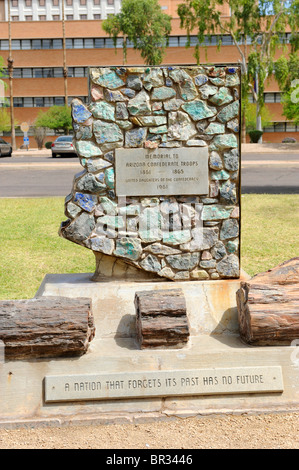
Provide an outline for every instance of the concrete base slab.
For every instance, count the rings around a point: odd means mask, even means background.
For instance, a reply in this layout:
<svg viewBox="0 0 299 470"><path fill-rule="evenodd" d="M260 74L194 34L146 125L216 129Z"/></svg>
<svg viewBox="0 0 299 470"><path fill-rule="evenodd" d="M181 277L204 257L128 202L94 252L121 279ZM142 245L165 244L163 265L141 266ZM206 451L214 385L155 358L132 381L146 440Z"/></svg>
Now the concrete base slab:
<svg viewBox="0 0 299 470"><path fill-rule="evenodd" d="M238 334L236 294L241 280L223 281L185 282L115 281L91 282L91 274L49 275L45 277L37 296L59 295L67 297L92 297L96 329L96 335L87 353L79 358L0 362L0 426L57 425L97 422L106 423L136 421L211 414L216 413L240 413L299 410L299 362L296 358L296 346L268 347L254 347L243 344ZM182 395L154 397L83 401L45 402L45 377L77 375L142 373L161 371L177 371L207 369L259 368L277 366L281 367L283 382L283 392L217 394L213 395L187 396ZM182 288L186 299L191 332L190 340L185 348L166 350L139 350L135 340L135 318L134 295L137 290L170 288Z"/></svg>

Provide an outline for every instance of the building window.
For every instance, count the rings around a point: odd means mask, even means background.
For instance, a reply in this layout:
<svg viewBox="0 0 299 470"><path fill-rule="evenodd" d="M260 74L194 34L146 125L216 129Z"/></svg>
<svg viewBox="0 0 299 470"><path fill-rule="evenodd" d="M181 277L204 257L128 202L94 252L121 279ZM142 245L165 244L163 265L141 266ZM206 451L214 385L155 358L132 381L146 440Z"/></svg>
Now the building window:
<svg viewBox="0 0 299 470"><path fill-rule="evenodd" d="M39 0L39 6L45 6L45 1L47 0Z"/></svg>
<svg viewBox="0 0 299 470"><path fill-rule="evenodd" d="M60 20L60 16L58 15L53 15L52 18L55 22L56 21Z"/></svg>
<svg viewBox="0 0 299 470"><path fill-rule="evenodd" d="M21 78L22 76L22 69L16 68L14 68L13 71L13 78Z"/></svg>
<svg viewBox="0 0 299 470"><path fill-rule="evenodd" d="M52 49L52 41L49 39L43 39L42 42L42 49Z"/></svg>
<svg viewBox="0 0 299 470"><path fill-rule="evenodd" d="M286 132L296 132L297 129L299 132L299 124L297 127L296 124L291 122L287 122L286 125Z"/></svg>
<svg viewBox="0 0 299 470"><path fill-rule="evenodd" d="M23 107L23 99L21 98L14 98L13 101L14 107Z"/></svg>
<svg viewBox="0 0 299 470"><path fill-rule="evenodd" d="M52 5L55 6L59 6L59 0L52 0Z"/></svg>
<svg viewBox="0 0 299 470"><path fill-rule="evenodd" d="M66 49L72 49L73 47L73 40L69 38L66 38Z"/></svg>
<svg viewBox="0 0 299 470"><path fill-rule="evenodd" d="M39 15L39 20L42 21L46 21L46 15Z"/></svg>
<svg viewBox="0 0 299 470"><path fill-rule="evenodd" d="M107 4L110 5L114 5L114 0L107 0Z"/></svg>
<svg viewBox="0 0 299 470"><path fill-rule="evenodd" d="M53 74L54 78L62 78L63 76L63 68L54 68Z"/></svg>
<svg viewBox="0 0 299 470"><path fill-rule="evenodd" d="M12 50L20 50L21 46L21 41L19 40L12 40L11 42Z"/></svg>
<svg viewBox="0 0 299 470"><path fill-rule="evenodd" d="M70 21L74 19L73 15L69 14L66 15L66 20Z"/></svg>
<svg viewBox="0 0 299 470"><path fill-rule="evenodd" d="M100 5L100 0L93 0L93 4L96 5Z"/></svg>
<svg viewBox="0 0 299 470"><path fill-rule="evenodd" d="M86 5L86 0L80 0L80 5Z"/></svg>
<svg viewBox="0 0 299 470"><path fill-rule="evenodd" d="M288 122L273 122L263 129L265 133L266 132L272 132L270 133L277 132L299 132L299 125L294 124L296 123Z"/></svg>
<svg viewBox="0 0 299 470"><path fill-rule="evenodd" d="M84 44L83 39L76 39L78 38L74 39L74 49L82 49L84 48L83 45Z"/></svg>
<svg viewBox="0 0 299 470"><path fill-rule="evenodd" d="M33 74L34 72L34 78L42 78L43 75L42 70L41 68L35 68Z"/></svg>
<svg viewBox="0 0 299 470"><path fill-rule="evenodd" d="M32 78L33 74L32 76L32 69L30 68L26 69L28 68L21 69L22 71L22 77L25 78Z"/></svg>
<svg viewBox="0 0 299 470"><path fill-rule="evenodd" d="M62 39L53 39L53 49L62 49Z"/></svg>
<svg viewBox="0 0 299 470"><path fill-rule="evenodd" d="M33 98L28 97L24 97L23 100L23 107L33 107Z"/></svg>
<svg viewBox="0 0 299 470"><path fill-rule="evenodd" d="M14 7L18 7L18 0L11 0L11 6Z"/></svg>
<svg viewBox="0 0 299 470"><path fill-rule="evenodd" d="M44 98L42 97L36 97L38 98L34 98L34 107L44 107Z"/></svg>
<svg viewBox="0 0 299 470"><path fill-rule="evenodd" d="M84 48L87 49L93 49L94 45L94 40L89 38L85 38L87 39L84 39Z"/></svg>
<svg viewBox="0 0 299 470"><path fill-rule="evenodd" d="M66 5L68 6L72 6L73 4L73 0L66 0Z"/></svg>
<svg viewBox="0 0 299 470"><path fill-rule="evenodd" d="M80 20L87 20L87 14L80 14Z"/></svg>
<svg viewBox="0 0 299 470"><path fill-rule="evenodd" d="M11 19L13 21L19 21L19 16L12 16Z"/></svg>
<svg viewBox="0 0 299 470"><path fill-rule="evenodd" d="M94 20L100 20L101 18L101 14L94 14L93 16Z"/></svg>
<svg viewBox="0 0 299 470"><path fill-rule="evenodd" d="M64 98L65 97L54 97L54 105L59 106L64 106L65 101Z"/></svg>
<svg viewBox="0 0 299 470"><path fill-rule="evenodd" d="M31 7L32 5L32 0L25 0L25 6L27 7Z"/></svg>
<svg viewBox="0 0 299 470"><path fill-rule="evenodd" d="M25 17L25 21L32 21L33 20L33 16L31 15L26 15Z"/></svg>
<svg viewBox="0 0 299 470"><path fill-rule="evenodd" d="M37 50L37 49L41 49L41 45L42 43L40 39L35 39L33 40L32 41L32 49Z"/></svg>

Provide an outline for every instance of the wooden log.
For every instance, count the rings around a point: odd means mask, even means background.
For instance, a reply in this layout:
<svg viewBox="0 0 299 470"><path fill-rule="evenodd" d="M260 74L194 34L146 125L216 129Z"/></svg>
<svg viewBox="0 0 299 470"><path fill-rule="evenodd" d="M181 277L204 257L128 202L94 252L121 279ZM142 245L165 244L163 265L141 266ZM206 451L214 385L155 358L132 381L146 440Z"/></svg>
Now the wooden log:
<svg viewBox="0 0 299 470"><path fill-rule="evenodd" d="M242 282L240 288L237 292L237 303L240 333L241 338L248 344L263 345L290 345L293 339L299 339L299 258L297 257L283 263L267 272L258 274L248 281Z"/></svg>
<svg viewBox="0 0 299 470"><path fill-rule="evenodd" d="M85 298L69 298L49 296L23 300L9 300L0 302L0 339L4 344L5 359L18 359L79 356L85 353L95 334L95 329L91 306L91 299Z"/></svg>
<svg viewBox="0 0 299 470"><path fill-rule="evenodd" d="M189 336L189 327L186 310L186 304L182 289L171 289L169 290L164 290L144 291L136 292L135 297L137 338L140 348L181 348L187 343Z"/></svg>

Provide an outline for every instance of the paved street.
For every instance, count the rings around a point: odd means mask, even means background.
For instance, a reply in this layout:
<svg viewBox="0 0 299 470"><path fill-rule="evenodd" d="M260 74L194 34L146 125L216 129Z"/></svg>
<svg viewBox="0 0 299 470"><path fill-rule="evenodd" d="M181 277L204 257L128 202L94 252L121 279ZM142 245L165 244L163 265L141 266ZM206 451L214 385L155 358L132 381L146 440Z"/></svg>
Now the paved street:
<svg viewBox="0 0 299 470"><path fill-rule="evenodd" d="M266 153L260 154L255 153L251 154L247 153L242 157L241 185L243 194L249 193L288 194L299 194L299 153L281 154Z"/></svg>
<svg viewBox="0 0 299 470"><path fill-rule="evenodd" d="M66 196L71 191L74 175L82 170L77 157L63 157L53 159L49 154L36 155L25 152L11 158L6 157L0 158L0 197L34 197L57 196ZM241 175L242 185L242 193L295 193L299 194L299 152L281 152L262 153L256 152L243 154Z"/></svg>

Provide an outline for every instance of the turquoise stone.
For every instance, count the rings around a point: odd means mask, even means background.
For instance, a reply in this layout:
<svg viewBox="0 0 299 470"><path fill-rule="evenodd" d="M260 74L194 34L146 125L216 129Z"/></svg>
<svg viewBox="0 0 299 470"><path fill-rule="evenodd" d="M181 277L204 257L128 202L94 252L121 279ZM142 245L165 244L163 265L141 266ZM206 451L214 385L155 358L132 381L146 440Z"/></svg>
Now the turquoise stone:
<svg viewBox="0 0 299 470"><path fill-rule="evenodd" d="M181 97L185 100L191 100L195 98L198 94L197 90L191 77L185 70L179 68L175 68L175 69L169 72L169 75L179 86Z"/></svg>
<svg viewBox="0 0 299 470"><path fill-rule="evenodd" d="M208 82L208 78L207 76L203 74L200 74L198 75L194 78L195 82L196 85L199 86L203 85Z"/></svg>
<svg viewBox="0 0 299 470"><path fill-rule="evenodd" d="M232 171L237 171L239 168L239 153L238 149L232 149L232 150L223 154L224 165L227 170Z"/></svg>
<svg viewBox="0 0 299 470"><path fill-rule="evenodd" d="M102 192L106 190L106 186L99 181L93 174L89 173L88 173L80 179L77 184L77 186L78 190L83 191L87 191L93 193L97 193Z"/></svg>
<svg viewBox="0 0 299 470"><path fill-rule="evenodd" d="M77 126L77 128L76 130L74 125L74 129L76 133L76 140L87 140L92 138L92 126Z"/></svg>
<svg viewBox="0 0 299 470"><path fill-rule="evenodd" d="M222 134L224 135L219 135L215 137L212 144L209 148L219 149L223 149L232 147L234 148L238 147L238 143L237 138L234 134Z"/></svg>
<svg viewBox="0 0 299 470"><path fill-rule="evenodd" d="M225 240L230 238L234 238L238 237L239 233L239 224L237 220L235 219L228 219L223 221L222 226L220 232L220 238L221 240Z"/></svg>
<svg viewBox="0 0 299 470"><path fill-rule="evenodd" d="M151 127L149 128L149 132L153 134L164 134L168 132L168 129L166 125L162 126L156 127Z"/></svg>
<svg viewBox="0 0 299 470"><path fill-rule="evenodd" d="M219 274L223 277L231 278L235 278L239 277L239 260L237 256L233 254L229 255L218 262L216 267Z"/></svg>
<svg viewBox="0 0 299 470"><path fill-rule="evenodd" d="M116 242L116 247L114 251L114 255L126 258L133 260L138 260L141 255L142 251L142 248L140 240L136 238L124 237L123 238L117 239Z"/></svg>
<svg viewBox="0 0 299 470"><path fill-rule="evenodd" d="M206 221L209 220L215 220L228 219L233 209L233 207L221 205L206 205L203 207L202 216L202 220Z"/></svg>
<svg viewBox="0 0 299 470"><path fill-rule="evenodd" d="M75 122L79 123L83 123L93 115L91 113L79 99L74 99L71 104L72 112L72 116Z"/></svg>
<svg viewBox="0 0 299 470"><path fill-rule="evenodd" d="M118 142L123 140L123 136L122 132L118 126L114 123L110 123L103 121L99 120L95 120L93 128L94 128L94 133L97 143L101 144L113 142Z"/></svg>
<svg viewBox="0 0 299 470"><path fill-rule="evenodd" d="M220 122L225 123L229 121L235 117L238 116L239 112L239 101L236 101L221 109L217 116Z"/></svg>
<svg viewBox="0 0 299 470"><path fill-rule="evenodd" d="M179 230L181 231L176 231L163 233L163 242L167 244L176 245L186 243L190 241L191 239L191 234L190 230Z"/></svg>
<svg viewBox="0 0 299 470"><path fill-rule="evenodd" d="M182 254L172 255L166 256L166 260L171 267L180 270L187 270L192 269L198 264L199 260L199 253L185 253L187 254Z"/></svg>
<svg viewBox="0 0 299 470"><path fill-rule="evenodd" d="M235 183L230 183L232 182L228 181L221 186L220 191L220 195L222 199L224 199L227 204L234 204L237 202L236 187Z"/></svg>
<svg viewBox="0 0 299 470"><path fill-rule="evenodd" d="M207 106L205 102L201 100L198 99L184 104L182 107L191 117L193 120L197 121L210 117L214 116L217 112L216 108L214 108Z"/></svg>
<svg viewBox="0 0 299 470"><path fill-rule="evenodd" d="M214 180L220 181L223 180L228 180L230 176L225 170L218 170L220 171L215 171L211 172L211 179Z"/></svg>
<svg viewBox="0 0 299 470"><path fill-rule="evenodd" d="M84 210L88 212L92 212L94 209L97 201L97 197L93 195L76 192L74 198L74 202L78 205Z"/></svg>
<svg viewBox="0 0 299 470"><path fill-rule="evenodd" d="M105 170L105 180L106 184L109 189L114 189L115 176L114 169L112 167Z"/></svg>
<svg viewBox="0 0 299 470"><path fill-rule="evenodd" d="M91 234L95 227L94 217L87 213L83 212L66 227L61 227L60 232L62 236L77 243L81 243L85 241Z"/></svg>
<svg viewBox="0 0 299 470"><path fill-rule="evenodd" d="M125 146L128 147L138 147L146 140L147 128L135 128L131 130L130 130L125 133Z"/></svg>
<svg viewBox="0 0 299 470"><path fill-rule="evenodd" d="M233 97L230 92L228 88L224 87L221 87L217 93L210 98L209 99L212 103L218 106L222 106L222 105L230 103L233 99Z"/></svg>
<svg viewBox="0 0 299 470"><path fill-rule="evenodd" d="M128 101L128 103L127 108L131 115L135 116L138 115L146 115L151 113L151 108L149 100L149 95L144 91L140 91L135 97Z"/></svg>
<svg viewBox="0 0 299 470"><path fill-rule="evenodd" d="M226 125L214 122L213 122L209 124L209 125L204 131L204 133L209 135L218 134L223 134L225 131L225 126Z"/></svg>
<svg viewBox="0 0 299 470"><path fill-rule="evenodd" d="M123 218L119 216L109 215L105 215L101 217L100 216L97 220L97 223L102 225L106 225L111 228L117 229L121 229L125 227L124 219Z"/></svg>
<svg viewBox="0 0 299 470"><path fill-rule="evenodd" d="M163 87L155 88L153 90L152 95L152 99L155 100L166 100L172 98L176 96L176 91L171 88L164 86Z"/></svg>
<svg viewBox="0 0 299 470"><path fill-rule="evenodd" d="M95 118L101 119L109 121L115 121L115 110L114 106L113 106L108 103L104 101L100 101L96 103L95 103L90 106L90 109L92 113Z"/></svg>
<svg viewBox="0 0 299 470"><path fill-rule="evenodd" d="M236 74L232 75L228 75L226 79L226 86L236 86L240 84L240 80L238 75Z"/></svg>
<svg viewBox="0 0 299 470"><path fill-rule="evenodd" d="M96 172L105 168L111 165L111 163L101 158L90 158L90 159L84 161L84 167L86 167L89 172ZM83 161L82 159L82 163L83 165Z"/></svg>
<svg viewBox="0 0 299 470"><path fill-rule="evenodd" d="M140 262L140 266L145 270L151 272L159 272L161 269L161 265L157 257L150 254Z"/></svg>
<svg viewBox="0 0 299 470"><path fill-rule="evenodd" d="M239 240L237 239L233 240L229 240L227 243L227 252L230 253L234 253L238 250L239 244Z"/></svg>
<svg viewBox="0 0 299 470"><path fill-rule="evenodd" d="M91 71L91 77L94 83L107 88L114 89L118 88L125 85L124 81L120 79L120 78L115 72L115 71L108 68L101 68L99 69L95 69Z"/></svg>
<svg viewBox="0 0 299 470"><path fill-rule="evenodd" d="M100 197L99 203L100 201L100 207L103 211L105 213L108 215L115 215L117 211L117 204L105 196L101 197Z"/></svg>
<svg viewBox="0 0 299 470"><path fill-rule="evenodd" d="M75 145L77 151L79 155L87 158L95 156L99 156L102 155L102 152L98 146L94 143L90 141L77 141Z"/></svg>

